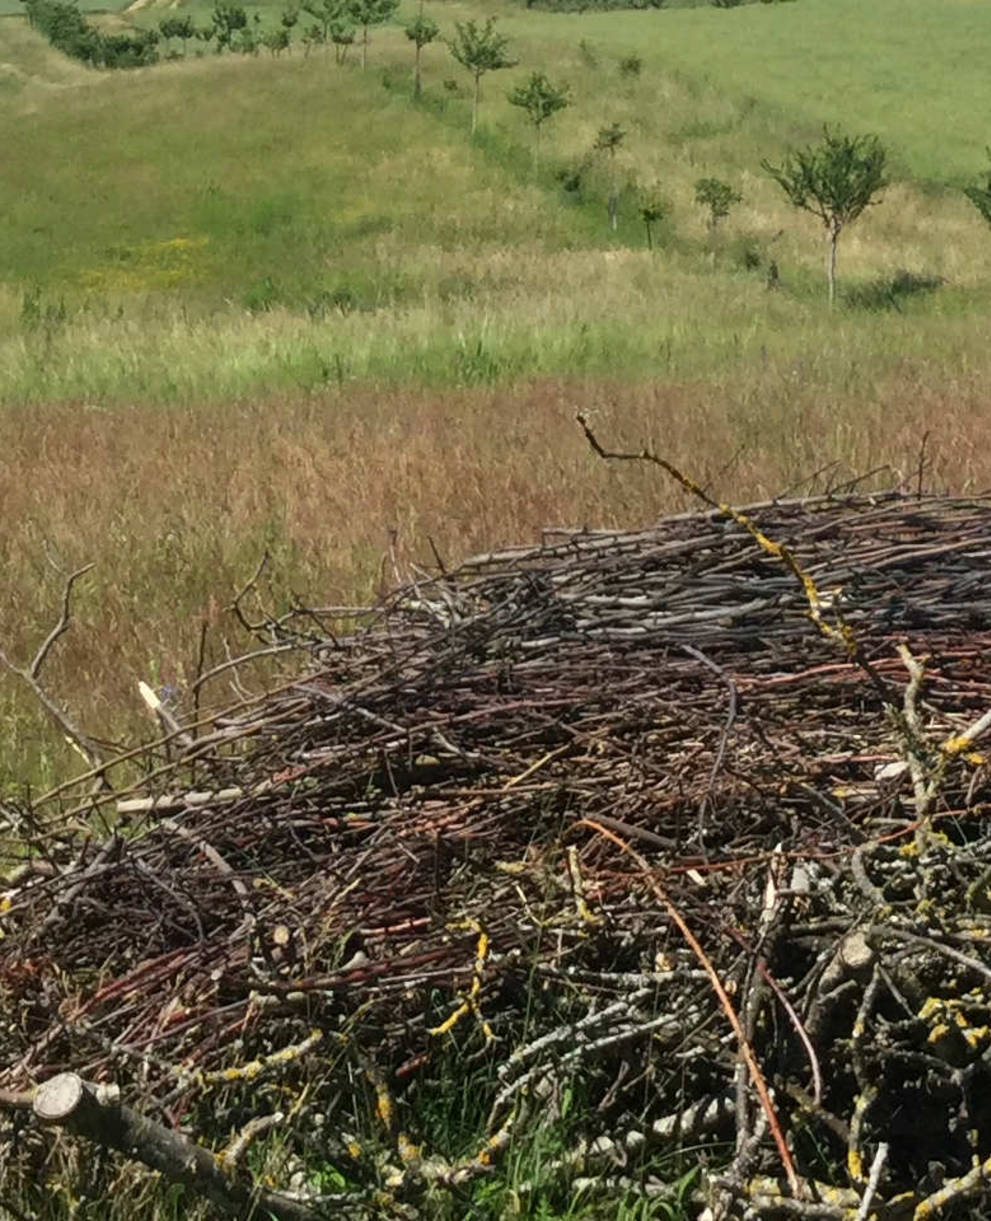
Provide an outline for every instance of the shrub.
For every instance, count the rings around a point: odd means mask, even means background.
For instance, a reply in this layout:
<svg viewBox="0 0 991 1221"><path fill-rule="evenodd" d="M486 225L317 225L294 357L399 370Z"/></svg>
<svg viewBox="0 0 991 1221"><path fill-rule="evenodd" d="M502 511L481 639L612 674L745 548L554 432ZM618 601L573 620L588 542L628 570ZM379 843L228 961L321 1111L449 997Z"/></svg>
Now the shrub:
<svg viewBox="0 0 991 1221"><path fill-rule="evenodd" d="M986 223L991 227L991 169L985 171L983 180L974 185L963 188L965 195L978 211ZM991 158L991 147L988 151L989 158Z"/></svg>
<svg viewBox="0 0 991 1221"><path fill-rule="evenodd" d="M526 8L535 8L547 11L560 12L610 11L661 9L667 0L526 0Z"/></svg>
<svg viewBox="0 0 991 1221"><path fill-rule="evenodd" d="M243 307L250 313L260 313L269 311L282 301L282 293L271 277L267 277L252 284L246 291L242 299Z"/></svg>
<svg viewBox="0 0 991 1221"><path fill-rule="evenodd" d="M126 34L110 34L102 37L102 62L104 67L122 69L149 65L158 61L157 45L159 41L158 31L149 29Z"/></svg>
<svg viewBox="0 0 991 1221"><path fill-rule="evenodd" d="M69 56L94 66L101 66L104 61L103 40L98 31L87 22L74 3L63 0L24 0L26 13L30 25L49 40L54 47Z"/></svg>
<svg viewBox="0 0 991 1221"><path fill-rule="evenodd" d="M599 60L597 55L592 47L585 38L579 41L579 52L585 66L589 68L594 69L599 66Z"/></svg>
<svg viewBox="0 0 991 1221"><path fill-rule="evenodd" d="M715 178L702 178L695 183L695 198L697 203L708 210L709 214L707 222L710 233L715 234L721 220L728 216L732 206L742 201L742 195L730 185Z"/></svg>

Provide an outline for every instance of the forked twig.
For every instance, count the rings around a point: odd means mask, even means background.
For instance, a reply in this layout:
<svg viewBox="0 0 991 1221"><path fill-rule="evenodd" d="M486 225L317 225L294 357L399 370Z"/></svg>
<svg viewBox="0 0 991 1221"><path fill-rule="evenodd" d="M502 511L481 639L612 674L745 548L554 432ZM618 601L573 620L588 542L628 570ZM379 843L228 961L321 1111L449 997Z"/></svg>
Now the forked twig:
<svg viewBox="0 0 991 1221"><path fill-rule="evenodd" d="M102 753L95 743L75 722L68 713L45 689L40 681L40 672L52 648L71 625L71 594L75 582L91 570L95 564L89 563L71 573L67 578L63 590L61 613L57 622L42 642L29 666L23 667L16 665L4 650L0 648L0 661L7 670L22 680L31 690L49 716L58 726L69 742L85 759L92 769L98 769L103 762Z"/></svg>

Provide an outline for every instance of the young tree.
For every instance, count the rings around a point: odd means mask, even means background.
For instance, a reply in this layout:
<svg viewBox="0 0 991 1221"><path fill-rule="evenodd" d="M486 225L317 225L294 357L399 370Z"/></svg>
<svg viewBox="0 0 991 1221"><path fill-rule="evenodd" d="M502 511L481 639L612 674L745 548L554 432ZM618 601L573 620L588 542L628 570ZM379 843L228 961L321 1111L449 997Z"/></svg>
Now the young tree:
<svg viewBox="0 0 991 1221"><path fill-rule="evenodd" d="M399 0L351 0L348 7L350 17L362 30L362 49L361 62L362 70L366 67L369 38L369 30L371 26L384 24L393 16L399 4Z"/></svg>
<svg viewBox="0 0 991 1221"><path fill-rule="evenodd" d="M733 205L742 201L742 195L729 184L715 178L700 178L695 185L695 200L702 207L708 209L707 225L710 233L714 236L721 220L728 216Z"/></svg>
<svg viewBox="0 0 991 1221"><path fill-rule="evenodd" d="M616 152L625 137L626 133L618 124L614 123L606 127L600 128L594 145L594 151L604 151L608 153L610 166L610 193L608 203L608 211L611 228L615 231L618 227L618 187L615 162Z"/></svg>
<svg viewBox="0 0 991 1221"><path fill-rule="evenodd" d="M281 26L270 31L263 36L262 42L275 58L290 47L290 29L282 24Z"/></svg>
<svg viewBox="0 0 991 1221"><path fill-rule="evenodd" d="M539 169L541 129L544 123L569 104L568 86L553 86L544 74L533 72L526 83L510 91L507 96L510 103L525 110L535 130L534 163L535 169Z"/></svg>
<svg viewBox="0 0 991 1221"><path fill-rule="evenodd" d="M168 41L174 38L181 39L183 46L183 54L185 55L188 41L196 36L196 28L191 17L187 15L183 16L170 16L162 19L159 23L159 28L162 38Z"/></svg>
<svg viewBox="0 0 991 1221"><path fill-rule="evenodd" d="M439 33L439 27L434 21L424 16L421 3L420 13L405 29L406 37L415 44L414 81L413 97L418 98L421 94L421 56L422 48L435 40Z"/></svg>
<svg viewBox="0 0 991 1221"><path fill-rule="evenodd" d="M247 13L241 5L229 3L218 0L211 15L211 19L218 52L232 48L235 33L247 29L248 22Z"/></svg>
<svg viewBox="0 0 991 1221"><path fill-rule="evenodd" d="M986 223L991 227L991 168L985 172L985 177L983 183L980 182L976 185L964 188L964 194L977 209ZM991 147L987 151L991 159Z"/></svg>
<svg viewBox="0 0 991 1221"><path fill-rule="evenodd" d="M669 204L656 190L652 189L641 193L638 205L638 209L645 226L648 251L653 249L653 227L667 216L670 210Z"/></svg>
<svg viewBox="0 0 991 1221"><path fill-rule="evenodd" d="M480 95L480 83L482 76L488 72L513 67L517 61L508 56L508 38L495 32L496 17L489 17L482 27L472 20L456 24L456 38L448 43L452 56L472 74L474 84L471 129L472 134L476 133Z"/></svg>
<svg viewBox="0 0 991 1221"><path fill-rule="evenodd" d="M347 19L342 17L331 23L329 34L330 40L333 44L335 49L335 61L338 65L342 65L346 62L348 49L355 42L355 28Z"/></svg>
<svg viewBox="0 0 991 1221"><path fill-rule="evenodd" d="M313 47L317 46L324 45L326 41L320 26L314 23L304 29L301 39L304 50L304 59L308 56Z"/></svg>
<svg viewBox="0 0 991 1221"><path fill-rule="evenodd" d="M291 45L294 31L299 21L300 11L296 0L292 0L282 12L280 16L280 23L285 32L286 39L284 49L291 54Z"/></svg>
<svg viewBox="0 0 991 1221"><path fill-rule="evenodd" d="M858 218L888 183L884 175L886 151L874 134L851 137L825 129L822 143L791 154L781 166L775 166L764 160L761 166L779 185L792 205L817 217L824 226L827 242L826 264L829 304L833 304L835 297L836 260L838 242L843 229Z"/></svg>
<svg viewBox="0 0 991 1221"><path fill-rule="evenodd" d="M231 43L231 50L244 55L258 56L261 37L257 30L249 26L238 31Z"/></svg>
<svg viewBox="0 0 991 1221"><path fill-rule="evenodd" d="M318 21L322 37L321 41L325 44L330 40L330 28L333 23L342 19L344 12L343 0L304 0L301 6L303 10Z"/></svg>

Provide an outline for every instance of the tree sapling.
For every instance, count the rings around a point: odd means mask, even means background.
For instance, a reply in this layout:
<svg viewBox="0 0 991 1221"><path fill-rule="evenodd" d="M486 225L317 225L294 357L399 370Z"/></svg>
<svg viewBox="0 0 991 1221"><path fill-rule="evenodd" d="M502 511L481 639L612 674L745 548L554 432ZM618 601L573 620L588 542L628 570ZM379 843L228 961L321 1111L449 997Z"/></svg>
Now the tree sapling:
<svg viewBox="0 0 991 1221"><path fill-rule="evenodd" d="M884 175L886 152L876 135L848 136L825 128L822 144L791 153L781 166L775 166L764 160L761 166L778 184L792 205L819 218L825 229L827 241L826 266L829 304L835 301L836 256L839 237L845 227L856 220L888 183Z"/></svg>
<svg viewBox="0 0 991 1221"><path fill-rule="evenodd" d="M642 191L638 203L638 209L645 226L648 251L653 249L653 228L669 214L670 206L656 189Z"/></svg>
<svg viewBox="0 0 991 1221"><path fill-rule="evenodd" d="M615 162L616 152L625 137L626 133L618 124L614 123L608 126L600 128L594 146L595 151L605 151L609 154L610 174L610 192L608 202L608 211L611 228L616 231L618 227L618 187Z"/></svg>
<svg viewBox="0 0 991 1221"><path fill-rule="evenodd" d="M383 24L391 18L398 7L399 0L351 0L348 6L349 14L354 23L362 29L362 47L361 64L363 70L366 66L370 27Z"/></svg>
<svg viewBox="0 0 991 1221"><path fill-rule="evenodd" d="M742 194L729 184L712 177L698 179L695 185L695 200L702 207L708 209L707 226L710 233L714 238L720 222L728 216L733 205L742 201Z"/></svg>
<svg viewBox="0 0 991 1221"><path fill-rule="evenodd" d="M335 49L335 61L338 65L342 65L346 62L348 49L355 42L355 28L349 21L346 16L341 16L333 21L330 26L328 36Z"/></svg>
<svg viewBox="0 0 991 1221"><path fill-rule="evenodd" d="M526 84L517 87L509 92L507 96L510 103L525 110L535 131L534 159L534 168L539 170L540 156L541 132L543 124L556 113L568 106L570 100L567 86L554 86L543 73L534 72L530 76Z"/></svg>
<svg viewBox="0 0 991 1221"><path fill-rule="evenodd" d="M422 48L435 40L439 33L439 28L436 22L424 16L421 3L420 11L414 21L405 27L406 37L415 44L414 81L413 95L415 99L420 97L422 88L421 79L421 56Z"/></svg>
<svg viewBox="0 0 991 1221"><path fill-rule="evenodd" d="M517 61L508 55L508 38L495 32L496 17L489 17L482 27L472 19L462 23L456 23L456 38L448 43L452 56L472 74L474 88L473 92L471 133L476 133L480 96L480 83L482 76L488 72L513 67Z"/></svg>

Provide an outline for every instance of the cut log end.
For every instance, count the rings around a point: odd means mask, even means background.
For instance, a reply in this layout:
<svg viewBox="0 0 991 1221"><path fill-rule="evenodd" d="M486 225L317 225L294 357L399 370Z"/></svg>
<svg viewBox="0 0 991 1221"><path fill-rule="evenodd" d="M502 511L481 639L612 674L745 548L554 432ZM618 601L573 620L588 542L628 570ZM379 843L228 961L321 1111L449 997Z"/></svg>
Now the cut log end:
<svg viewBox="0 0 991 1221"><path fill-rule="evenodd" d="M42 1124L61 1124L76 1111L84 1096L85 1088L82 1080L76 1073L63 1073L54 1077L39 1087L34 1098L33 1109L36 1117Z"/></svg>

